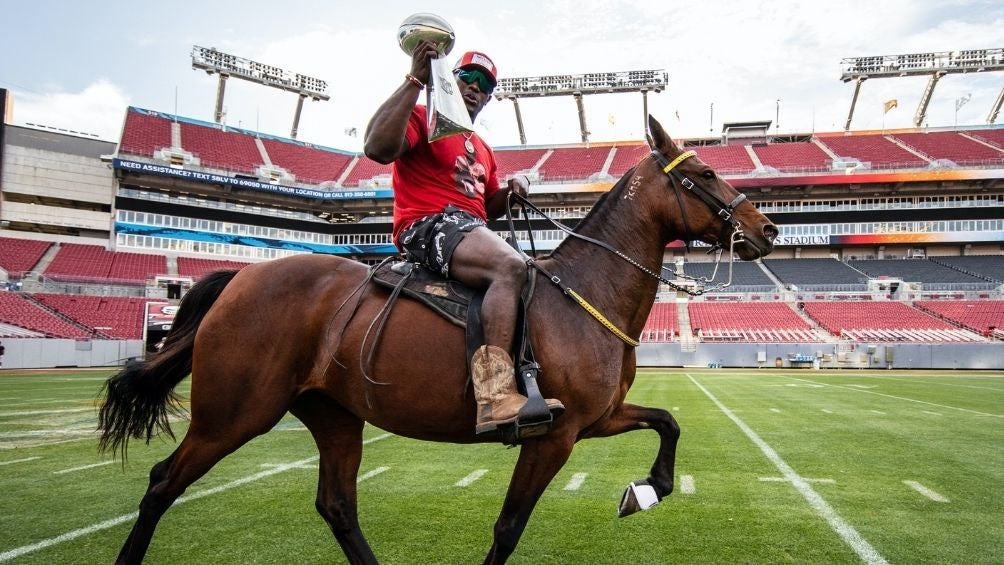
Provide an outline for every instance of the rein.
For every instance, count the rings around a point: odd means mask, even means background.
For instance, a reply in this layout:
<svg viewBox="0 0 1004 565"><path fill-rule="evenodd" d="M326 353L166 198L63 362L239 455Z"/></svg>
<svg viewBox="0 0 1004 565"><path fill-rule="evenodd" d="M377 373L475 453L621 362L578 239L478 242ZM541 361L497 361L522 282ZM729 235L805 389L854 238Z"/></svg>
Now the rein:
<svg viewBox="0 0 1004 565"><path fill-rule="evenodd" d="M744 239L742 228L734 216L734 209L747 198L742 192L731 202L726 204L721 198L695 183L676 169L677 165L696 155L695 151L686 151L670 162L659 150L652 150L652 156L665 174L673 181L672 186L678 184L696 195L723 220L722 231L719 240L708 253L718 253L714 271L710 278L694 277L662 267L663 271L670 270L676 277L703 283L711 283L717 274L723 248L721 241L725 239L729 240L729 272L727 281L693 290L677 284L605 242L578 233L551 218L526 198L510 191L507 196L506 217L513 246L519 251L512 210L513 199L520 206L527 223L527 229L532 255L536 255L527 212L528 208L570 236L605 249L633 266L648 276L656 279L677 291L681 291L693 296L698 296L710 291L723 289L731 285L735 243ZM562 282L560 278L542 267L529 255L526 260L527 265L539 271L568 296L626 344L635 347L640 344L614 325L580 295ZM680 196L680 190L675 190L683 220L686 238L690 231L686 221L686 216ZM731 226L732 234L727 233Z"/></svg>

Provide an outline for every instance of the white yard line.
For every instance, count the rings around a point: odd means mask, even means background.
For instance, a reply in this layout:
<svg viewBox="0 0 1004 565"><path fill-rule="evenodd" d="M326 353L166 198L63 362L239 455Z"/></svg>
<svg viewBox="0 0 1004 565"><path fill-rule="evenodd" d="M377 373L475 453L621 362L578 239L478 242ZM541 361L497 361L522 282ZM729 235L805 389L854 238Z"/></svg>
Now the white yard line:
<svg viewBox="0 0 1004 565"><path fill-rule="evenodd" d="M849 523L843 520L836 512L812 487L807 481L800 476L779 456L777 452L713 395L691 375L687 376L721 411L739 427L744 433L764 454L803 497L808 503L830 526L837 535L866 563L872 565L889 564Z"/></svg>
<svg viewBox="0 0 1004 565"><path fill-rule="evenodd" d="M692 495L696 493L696 487L694 477L691 475L680 475L679 487L680 493L686 495Z"/></svg>
<svg viewBox="0 0 1004 565"><path fill-rule="evenodd" d="M581 472L577 473L574 473L568 482L565 486L563 490L568 491L576 491L580 489L588 475L588 473Z"/></svg>
<svg viewBox="0 0 1004 565"><path fill-rule="evenodd" d="M5 562L18 557L120 525L135 520L138 516L138 511L127 514L72 531L28 545L23 546L0 553L0 562ZM173 505L176 505L229 490L252 482L315 462L319 459L318 455L298 461L280 465L270 469L232 481L216 487L178 498ZM387 470L387 468L381 467L356 480L360 482ZM370 443L392 436L387 433L364 441L364 445Z"/></svg>
<svg viewBox="0 0 1004 565"><path fill-rule="evenodd" d="M40 455L39 456L31 457L20 459L8 461L0 461L0 466L8 465L25 462L41 459Z"/></svg>
<svg viewBox="0 0 1004 565"><path fill-rule="evenodd" d="M14 411L0 411L0 417L32 416L54 414L89 412L95 412L95 407L88 407L86 408L65 409L53 410Z"/></svg>
<svg viewBox="0 0 1004 565"><path fill-rule="evenodd" d="M930 489L919 482L908 480L904 480L903 483L922 495L933 501L938 502L946 503L950 502L948 498Z"/></svg>
<svg viewBox="0 0 1004 565"><path fill-rule="evenodd" d="M489 469L479 469L470 473L470 474L456 482L454 486L459 487L466 487L472 484L483 476L488 473Z"/></svg>
<svg viewBox="0 0 1004 565"><path fill-rule="evenodd" d="M828 478L804 478L804 480L809 483L834 484L836 480ZM763 482L789 482L789 479L784 477L759 477L759 480Z"/></svg>
<svg viewBox="0 0 1004 565"><path fill-rule="evenodd" d="M357 478L357 484L376 476L390 469L390 467L382 466L374 469L362 475Z"/></svg>
<svg viewBox="0 0 1004 565"><path fill-rule="evenodd" d="M908 401L935 407L949 409L984 416L1004 418L1004 415L988 413L969 409L939 404L921 400L887 394L848 386L823 383L816 383L813 381L791 377L786 377L799 381L830 387L843 389L867 394L871 394L894 399Z"/></svg>
<svg viewBox="0 0 1004 565"><path fill-rule="evenodd" d="M53 471L53 474L64 474L93 468L107 465L111 464L115 462L114 460L106 461L88 465L65 469L57 471Z"/></svg>

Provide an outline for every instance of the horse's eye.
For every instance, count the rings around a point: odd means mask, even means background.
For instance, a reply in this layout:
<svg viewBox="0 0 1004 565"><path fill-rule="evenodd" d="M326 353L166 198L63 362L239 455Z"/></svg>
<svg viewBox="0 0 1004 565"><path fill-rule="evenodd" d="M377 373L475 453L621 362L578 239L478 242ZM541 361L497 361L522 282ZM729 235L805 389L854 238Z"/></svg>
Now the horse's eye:
<svg viewBox="0 0 1004 565"><path fill-rule="evenodd" d="M702 173L702 177L706 179L707 180L712 180L716 177L714 171L710 170L707 170Z"/></svg>

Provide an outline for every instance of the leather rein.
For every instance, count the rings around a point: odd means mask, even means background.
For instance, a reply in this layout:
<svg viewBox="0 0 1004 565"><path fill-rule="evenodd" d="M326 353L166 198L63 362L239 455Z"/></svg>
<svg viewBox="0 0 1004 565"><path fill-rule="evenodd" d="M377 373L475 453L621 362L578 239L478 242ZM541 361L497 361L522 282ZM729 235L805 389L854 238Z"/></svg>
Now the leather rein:
<svg viewBox="0 0 1004 565"><path fill-rule="evenodd" d="M529 215L525 212L527 208L549 221L570 236L600 247L614 254L649 276L676 290L695 296L731 286L734 243L745 240L741 225L735 217L733 210L747 198L742 192L729 203L725 203L721 198L691 180L676 168L680 163L697 154L693 150L685 152L670 161L660 151L653 149L651 155L671 181L673 187L681 186L701 199L723 222L719 240L708 253L718 253L714 271L710 278L690 276L672 271L676 277L708 284L715 279L723 248L721 241L727 238L729 242L729 275L727 281L694 290L677 284L643 265L638 261L603 241L579 234L548 216L525 197L511 192L507 196L506 215L513 247L519 250L512 211L512 200L519 204L528 223L527 230L530 239L531 253L536 254L533 244L532 232L529 227ZM563 283L560 277L549 272L538 264L532 256L526 256L526 264L540 272L620 339L634 348L640 343L615 326L575 291ZM690 232L679 188L675 191L685 230L684 238L689 250L689 242L686 238ZM663 271L670 270L662 266Z"/></svg>

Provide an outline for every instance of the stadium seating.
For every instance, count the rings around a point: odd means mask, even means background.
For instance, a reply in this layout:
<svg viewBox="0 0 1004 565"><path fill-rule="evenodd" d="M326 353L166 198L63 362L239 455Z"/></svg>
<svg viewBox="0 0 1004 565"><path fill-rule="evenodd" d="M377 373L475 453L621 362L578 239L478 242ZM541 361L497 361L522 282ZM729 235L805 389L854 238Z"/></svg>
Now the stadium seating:
<svg viewBox="0 0 1004 565"><path fill-rule="evenodd" d="M656 302L653 306L640 337L639 341L644 342L671 342L679 333L679 329L677 309L677 303L673 302Z"/></svg>
<svg viewBox="0 0 1004 565"><path fill-rule="evenodd" d="M898 278L906 282L913 282L951 284L961 283L970 284L980 284L987 283L987 281L955 269L924 259L886 259L884 260L862 260L848 261L850 266L867 274L873 278ZM986 284L989 289L992 285Z"/></svg>
<svg viewBox="0 0 1004 565"><path fill-rule="evenodd" d="M780 342L820 342L811 325L798 315L788 304L779 302L757 303L731 302L693 302L688 305L691 329L703 341Z"/></svg>
<svg viewBox="0 0 1004 565"><path fill-rule="evenodd" d="M641 159L649 154L651 150L647 144L626 144L616 146L616 152L611 162L608 172L612 177L618 178L622 176L631 168L638 164Z"/></svg>
<svg viewBox="0 0 1004 565"><path fill-rule="evenodd" d="M7 271L12 278L21 278L25 272L32 270L51 246L52 242L0 237L0 267Z"/></svg>
<svg viewBox="0 0 1004 565"><path fill-rule="evenodd" d="M355 187L360 186L367 181L376 177L385 175L389 178L391 174L391 164L384 165L371 160L364 156L359 156L352 166L352 169L341 184L346 187Z"/></svg>
<svg viewBox="0 0 1004 565"><path fill-rule="evenodd" d="M610 146L600 147L563 147L554 149L548 157L539 168L542 181L578 180L585 179L601 171L611 150Z"/></svg>
<svg viewBox="0 0 1004 565"><path fill-rule="evenodd" d="M188 151L199 157L202 166L213 167L235 172L253 174L263 161L254 139L251 135L185 122L181 122L181 144L184 150Z"/></svg>
<svg viewBox="0 0 1004 565"><path fill-rule="evenodd" d="M999 283L1004 282L1004 255L995 255L991 256L943 256L929 258L930 261L967 273L979 278L994 281Z"/></svg>
<svg viewBox="0 0 1004 565"><path fill-rule="evenodd" d="M928 166L928 162L907 151L882 135L870 135L836 136L822 136L817 139L827 146L836 154L841 157L855 158L863 163L869 163L872 169L918 168Z"/></svg>
<svg viewBox="0 0 1004 565"><path fill-rule="evenodd" d="M762 263L786 286L796 286L800 289L817 290L835 290L862 291L867 290L866 275L835 259L827 258L781 259L773 259L765 258Z"/></svg>
<svg viewBox="0 0 1004 565"><path fill-rule="evenodd" d="M177 257L177 263L179 276L186 277L190 277L194 280L200 279L208 273L219 270L237 269L241 269L249 264L235 261L184 257Z"/></svg>
<svg viewBox="0 0 1004 565"><path fill-rule="evenodd" d="M269 139L261 139L262 143L273 165L281 167L295 175L297 182L319 184L326 181L336 181L353 157L348 154L311 147L291 142L286 142Z"/></svg>
<svg viewBox="0 0 1004 565"><path fill-rule="evenodd" d="M997 150L972 140L956 132L931 132L929 133L901 133L894 135L899 140L932 159L947 159L959 165L977 166L982 165L998 165L1004 163L1004 150Z"/></svg>
<svg viewBox="0 0 1004 565"><path fill-rule="evenodd" d="M747 292L759 292L776 290L775 284L757 263L740 261L736 260L732 264L732 285L724 290L725 292L734 291L738 287ZM714 274L716 283L728 281L729 273L728 258L724 257L715 274L715 263L709 262L688 262L684 264L683 273L689 276L710 279ZM673 265L667 265L667 268L673 269Z"/></svg>
<svg viewBox="0 0 1004 565"><path fill-rule="evenodd" d="M127 113L119 149L121 153L152 157L156 150L172 147L171 132L171 120L158 114L131 108Z"/></svg>
<svg viewBox="0 0 1004 565"><path fill-rule="evenodd" d="M943 321L900 302L887 301L839 302L811 301L804 303L804 309L807 314L829 332L841 338L864 342L946 342L979 341L978 336L964 330L958 329Z"/></svg>
<svg viewBox="0 0 1004 565"><path fill-rule="evenodd" d="M54 338L83 339L92 337L92 333L63 318L19 293L7 292L0 292L0 322L19 327L43 334L47 337Z"/></svg>
<svg viewBox="0 0 1004 565"><path fill-rule="evenodd" d="M42 293L35 293L34 298L43 304L81 324L90 328L99 336L111 339L141 339L143 335L143 327L145 312L145 300L138 298L112 297Z"/></svg>
<svg viewBox="0 0 1004 565"><path fill-rule="evenodd" d="M1004 300L925 300L913 302L913 306L988 337L992 335L994 329L1004 329Z"/></svg>
<svg viewBox="0 0 1004 565"><path fill-rule="evenodd" d="M722 175L748 174L754 171L756 167L743 145L730 145L728 146L698 146L684 148L695 150L698 156L702 161Z"/></svg>
<svg viewBox="0 0 1004 565"><path fill-rule="evenodd" d="M1004 150L1004 129L999 128L995 129L977 130L964 131L962 132L972 137L988 143Z"/></svg>
<svg viewBox="0 0 1004 565"><path fill-rule="evenodd" d="M97 245L66 243L61 245L59 251L45 270L44 275L55 280L96 283L129 284L141 284L156 275L167 273L166 257L159 255L108 251Z"/></svg>
<svg viewBox="0 0 1004 565"><path fill-rule="evenodd" d="M499 149L494 152L496 160L498 178L502 181L519 172L533 169L541 158L547 151L547 149Z"/></svg>
<svg viewBox="0 0 1004 565"><path fill-rule="evenodd" d="M781 172L798 172L827 171L832 169L832 160L825 152L812 142L793 142L791 143L779 143L764 145L753 145L752 149L763 165Z"/></svg>

